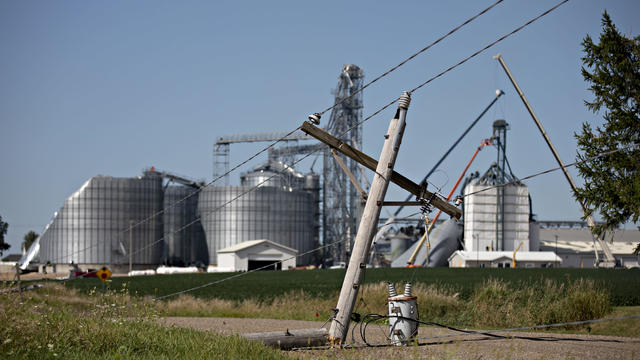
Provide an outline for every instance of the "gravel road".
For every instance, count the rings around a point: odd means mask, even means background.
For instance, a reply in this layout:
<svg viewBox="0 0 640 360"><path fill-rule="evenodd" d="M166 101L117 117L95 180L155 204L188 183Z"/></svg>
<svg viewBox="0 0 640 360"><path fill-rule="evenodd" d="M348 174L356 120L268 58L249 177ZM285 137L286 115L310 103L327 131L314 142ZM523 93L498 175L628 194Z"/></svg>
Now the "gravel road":
<svg viewBox="0 0 640 360"><path fill-rule="evenodd" d="M420 346L398 347L387 346L340 349L301 350L287 352L294 357L309 359L323 358L372 359L422 359L426 358L445 359L618 359L640 359L640 339L634 338L548 333L501 333L502 338L491 337L483 335L469 335L462 337L441 337L447 335L460 334L446 329L427 327L420 327ZM185 327L227 335L258 332L315 328L320 327L323 323L306 321L262 319L230 318L203 318L169 317L161 319L162 323L168 326ZM384 327L371 327L367 332L367 340L374 343L384 343ZM428 338L439 336L436 340Z"/></svg>

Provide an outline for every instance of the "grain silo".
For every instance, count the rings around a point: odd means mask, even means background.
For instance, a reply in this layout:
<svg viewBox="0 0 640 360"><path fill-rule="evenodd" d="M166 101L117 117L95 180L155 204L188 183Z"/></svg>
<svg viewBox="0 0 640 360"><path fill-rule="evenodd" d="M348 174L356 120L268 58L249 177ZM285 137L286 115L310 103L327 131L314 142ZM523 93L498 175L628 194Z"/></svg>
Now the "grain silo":
<svg viewBox="0 0 640 360"><path fill-rule="evenodd" d="M119 178L104 176L97 176L90 179L65 201L40 239L40 262L54 264L76 264L85 269L108 265L114 270L118 271L128 269L130 258L135 267L154 265L161 263L162 243L157 240L162 238L162 218L151 216L162 210L163 202L162 178L153 172L145 172L143 176L134 178ZM149 221L141 222L150 217Z"/></svg>
<svg viewBox="0 0 640 360"><path fill-rule="evenodd" d="M183 185L166 187L164 194L164 211L163 215L164 231L164 248L163 263L173 266L183 266L203 264L209 264L209 256L204 232L197 216L198 194L198 188Z"/></svg>
<svg viewBox="0 0 640 360"><path fill-rule="evenodd" d="M503 120L496 120L493 125L493 140L497 148L497 159L482 176L468 183L464 188L464 235L465 251L512 251L520 246L520 251L525 252L529 251L529 235L530 201L528 187L519 181L511 171L506 155L506 132L509 125Z"/></svg>
<svg viewBox="0 0 640 360"><path fill-rule="evenodd" d="M210 186L203 189L199 197L198 211L206 235L209 252L209 263L216 264L217 250L251 240L266 239L297 250L300 255L313 249L316 228L317 204L318 195L313 192L318 190L314 185L305 191L305 176L278 162L271 161L241 176L241 186ZM311 253L298 258L297 263L303 265L311 263L313 257Z"/></svg>

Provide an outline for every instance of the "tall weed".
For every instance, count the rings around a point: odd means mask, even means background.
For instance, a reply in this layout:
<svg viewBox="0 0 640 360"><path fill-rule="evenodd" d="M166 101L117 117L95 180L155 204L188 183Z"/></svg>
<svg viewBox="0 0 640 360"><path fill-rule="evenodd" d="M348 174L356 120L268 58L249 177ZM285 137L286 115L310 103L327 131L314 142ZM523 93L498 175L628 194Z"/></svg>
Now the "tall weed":
<svg viewBox="0 0 640 360"><path fill-rule="evenodd" d="M604 316L611 311L609 296L606 290L589 280L579 280L567 283L554 280L543 280L536 282L523 282L515 284L498 279L489 279L475 287L468 299L462 299L454 289L443 284L435 285L416 284L413 288L413 295L418 297L420 319L457 326L488 327L514 327L592 319ZM216 299L201 299L186 295L157 304L161 315L170 316L245 317L326 321L331 315L331 310L337 302L338 294L334 293L319 297L297 289L270 300L247 299L239 301ZM364 315L370 313L387 314L388 289L386 282L364 284L355 303L354 311ZM397 289L402 289L405 284L395 284Z"/></svg>

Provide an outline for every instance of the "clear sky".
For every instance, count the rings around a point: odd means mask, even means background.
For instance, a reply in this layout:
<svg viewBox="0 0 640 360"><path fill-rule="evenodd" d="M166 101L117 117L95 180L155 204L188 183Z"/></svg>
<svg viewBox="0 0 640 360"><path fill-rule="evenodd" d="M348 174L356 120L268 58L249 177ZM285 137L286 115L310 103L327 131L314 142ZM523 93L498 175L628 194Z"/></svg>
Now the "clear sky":
<svg viewBox="0 0 640 360"><path fill-rule="evenodd" d="M29 229L40 233L65 200L90 177L100 174L123 177L136 176L150 166L208 180L212 179L212 146L219 135L295 129L311 114L332 105L332 92L343 64L354 63L362 68L368 81L489 5L493 1L406 1L402 2L342 1L1 1L0 6L0 216L9 223L9 253L18 252L21 239ZM466 127L494 97L497 87L507 92L441 166L431 179L447 193L480 141L491 135L491 123L500 117L510 122L506 152L516 175L522 177L557 165L501 68L492 57L500 51L566 163L575 160L576 142L573 135L585 121L598 126L602 114L591 114L582 103L591 96L580 74L581 41L587 33L598 39L602 11L606 8L622 33L636 35L640 32L640 2L633 0L605 1L571 1L517 34L414 94L407 120L407 129L395 169L418 182ZM506 0L485 15L364 92L365 117L401 94L556 4L558 0L525 1ZM581 212L560 172L528 180L535 214L542 220L578 220ZM364 124L364 151L377 158L393 108ZM231 165L236 164L261 148L262 144L240 144L231 146ZM471 170L485 171L496 156L494 148L481 152ZM388 200L405 199L406 193L391 186ZM231 175L232 183L239 183L239 172Z"/></svg>

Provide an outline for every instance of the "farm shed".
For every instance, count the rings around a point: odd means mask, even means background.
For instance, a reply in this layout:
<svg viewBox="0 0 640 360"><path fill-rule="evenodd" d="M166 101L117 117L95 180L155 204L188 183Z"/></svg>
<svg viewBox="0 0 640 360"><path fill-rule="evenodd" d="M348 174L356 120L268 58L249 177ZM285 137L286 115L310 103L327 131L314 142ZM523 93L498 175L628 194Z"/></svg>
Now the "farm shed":
<svg viewBox="0 0 640 360"><path fill-rule="evenodd" d="M291 269L296 267L296 257L299 251L266 239L243 242L217 251L218 271L246 271L253 270L267 266L264 270L284 270Z"/></svg>
<svg viewBox="0 0 640 360"><path fill-rule="evenodd" d="M449 267L503 267L505 268L512 267L513 257L513 251L455 251L448 259ZM515 257L516 267L536 268L553 267L558 267L562 264L562 259L552 252L516 252Z"/></svg>

